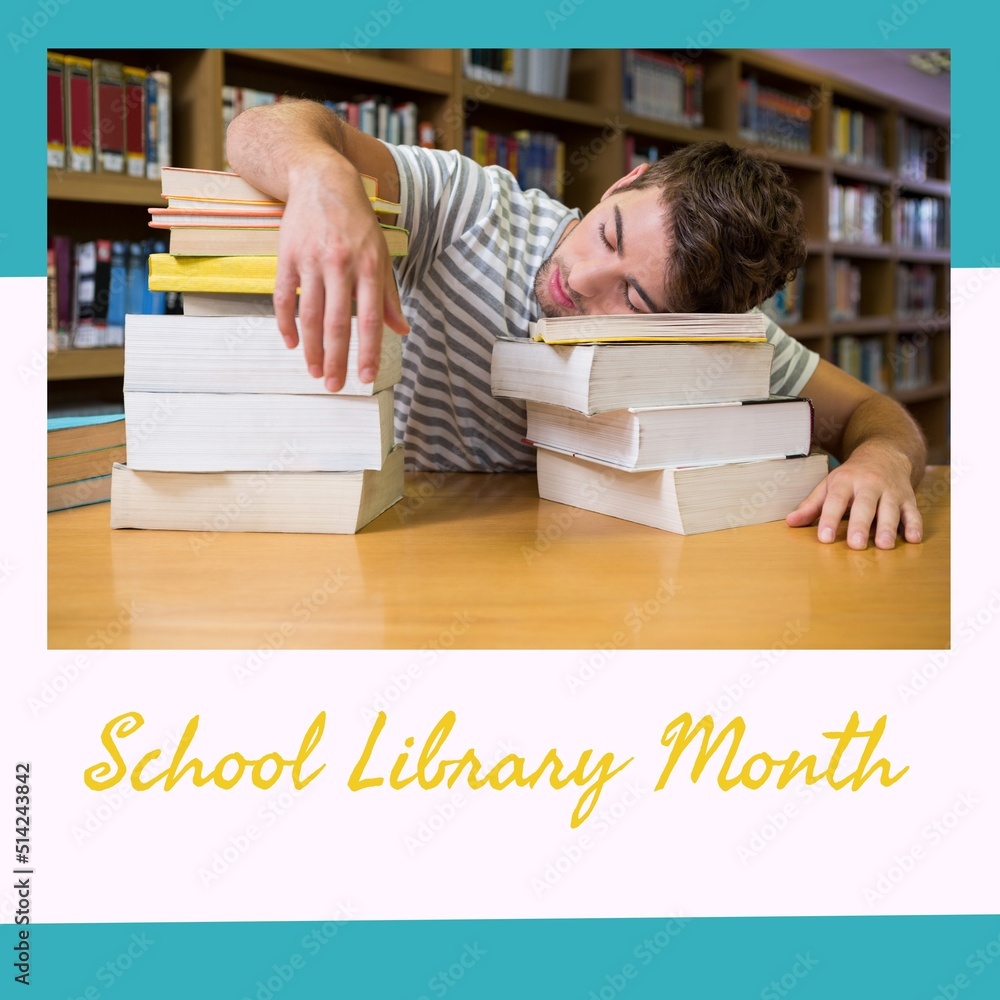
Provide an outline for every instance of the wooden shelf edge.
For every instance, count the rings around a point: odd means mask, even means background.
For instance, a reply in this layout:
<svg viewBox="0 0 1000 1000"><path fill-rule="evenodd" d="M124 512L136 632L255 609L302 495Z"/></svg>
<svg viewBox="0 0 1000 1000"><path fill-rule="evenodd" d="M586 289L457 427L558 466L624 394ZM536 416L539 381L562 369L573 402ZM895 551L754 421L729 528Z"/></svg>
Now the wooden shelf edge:
<svg viewBox="0 0 1000 1000"><path fill-rule="evenodd" d="M121 377L124 372L124 348L118 347L109 348L73 349L48 353L48 381L58 381L112 377Z"/></svg>
<svg viewBox="0 0 1000 1000"><path fill-rule="evenodd" d="M863 334L874 334L890 332L892 321L890 316L872 316L864 317L854 320L832 320L829 325L829 330L832 336Z"/></svg>
<svg viewBox="0 0 1000 1000"><path fill-rule="evenodd" d="M619 132L624 117L611 109L577 101L560 99L499 86L485 82L462 78L462 98L487 106L519 111L536 116L595 127L609 126Z"/></svg>
<svg viewBox="0 0 1000 1000"><path fill-rule="evenodd" d="M901 389L891 390L887 395L901 403L908 404L950 397L950 386L948 382L939 381L918 388L910 389Z"/></svg>
<svg viewBox="0 0 1000 1000"><path fill-rule="evenodd" d="M332 49L225 49L225 54L302 70L354 78L388 87L400 87L443 95L451 94L453 78L448 74L424 69L354 50Z"/></svg>
<svg viewBox="0 0 1000 1000"><path fill-rule="evenodd" d="M131 205L155 206L162 203L160 180L130 177L120 174L96 173L82 173L49 169L47 186L49 199Z"/></svg>

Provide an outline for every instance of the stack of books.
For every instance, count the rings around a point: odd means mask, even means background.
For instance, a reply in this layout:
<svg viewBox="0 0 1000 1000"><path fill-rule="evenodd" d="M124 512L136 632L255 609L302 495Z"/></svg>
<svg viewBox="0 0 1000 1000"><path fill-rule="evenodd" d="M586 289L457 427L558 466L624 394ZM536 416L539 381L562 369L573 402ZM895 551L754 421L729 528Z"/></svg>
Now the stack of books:
<svg viewBox="0 0 1000 1000"><path fill-rule="evenodd" d="M809 455L812 432L812 406L808 399L768 395L773 347L765 341L766 316L756 313L744 315L685 315L570 317L541 320L532 339L499 339L493 351L492 394L523 399L527 409L527 442L536 446L540 497L686 535L784 519L827 474L826 455Z"/></svg>
<svg viewBox="0 0 1000 1000"><path fill-rule="evenodd" d="M115 466L112 476L112 527L206 530L354 533L403 496L403 449L393 444L393 387L401 376L401 339L386 327L376 382L363 384L357 372L357 331L353 328L345 387L333 394L307 372L301 345L292 351L284 345L270 302L276 270L276 256L259 246L234 252L225 239L277 231L263 220L281 219L282 204L271 202L236 175L209 171L164 171L164 193L176 192L180 173L187 192L175 198L210 203L211 208L171 204L165 212L178 223L169 225L172 253L150 257L150 288L183 293L184 315L126 316L124 393L129 464ZM202 232L210 247L190 256L178 250L176 236L189 237L189 229Z"/></svg>
<svg viewBox="0 0 1000 1000"><path fill-rule="evenodd" d="M115 463L125 462L126 453L125 418L123 413L116 414L55 416L48 418L47 451L48 512L107 501L110 497L112 469Z"/></svg>

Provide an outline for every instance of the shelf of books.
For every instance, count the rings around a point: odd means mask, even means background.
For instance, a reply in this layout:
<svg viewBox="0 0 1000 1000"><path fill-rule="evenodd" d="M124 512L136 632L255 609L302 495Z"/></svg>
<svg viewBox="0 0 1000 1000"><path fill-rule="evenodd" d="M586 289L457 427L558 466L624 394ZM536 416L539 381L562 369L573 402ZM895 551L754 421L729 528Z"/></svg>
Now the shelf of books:
<svg viewBox="0 0 1000 1000"><path fill-rule="evenodd" d="M804 202L810 256L800 274L765 310L824 357L898 396L923 423L936 462L948 459L950 133L948 120L774 57L743 50L707 50L697 54L656 50L372 49L360 46L341 50L110 50L51 53L48 91L59 112L49 120L50 241L69 239L57 261L53 345L66 353L52 367L54 387L105 369L71 350L99 339L73 336L79 318L72 315L78 243L92 244L102 278L107 264L121 277L121 248L111 264L116 242L124 244L126 280L137 253L155 252L156 231L147 229L146 207L157 204L159 167L163 165L225 169L224 135L228 121L246 107L294 96L322 100L347 121L388 141L460 149L479 161L507 166L526 185L540 187L578 208L589 210L614 181L638 163L653 161L690 142L714 137L760 149L782 165ZM114 129L93 129L91 116L107 95L117 96L124 113ZM154 299L141 308L170 309L172 303Z"/></svg>

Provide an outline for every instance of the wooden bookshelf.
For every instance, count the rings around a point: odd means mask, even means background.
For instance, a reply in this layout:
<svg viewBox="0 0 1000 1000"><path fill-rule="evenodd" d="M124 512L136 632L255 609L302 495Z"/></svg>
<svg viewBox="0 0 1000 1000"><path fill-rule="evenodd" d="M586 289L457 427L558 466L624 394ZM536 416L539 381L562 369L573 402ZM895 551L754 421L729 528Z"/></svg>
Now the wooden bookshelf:
<svg viewBox="0 0 1000 1000"><path fill-rule="evenodd" d="M171 71L174 91L174 165L220 169L224 164L221 89L225 83L320 99L342 100L374 90L417 103L443 148L462 148L464 130L472 124L495 132L532 128L556 133L566 145L564 201L587 211L625 170L626 140L658 148L661 155L694 141L715 138L760 149L783 166L804 201L810 254L805 268L802 319L786 329L833 362L841 336L876 338L883 347L887 390L913 412L926 433L934 462L947 462L950 390L949 249L901 245L894 219L904 199L937 199L946 215L950 209L949 119L779 59L746 50L707 50L696 60L703 75L704 125L697 127L660 121L625 111L621 50L575 50L571 53L568 96L562 101L464 77L461 50L220 49L216 50L90 50L83 53ZM158 202L157 182L49 171L49 232L137 239L147 234L145 208ZM740 129L740 86L744 76L796 97L811 108L812 126L808 149L775 148L749 140ZM864 185L877 193L882 212L880 244L831 240L829 226L832 191L835 185ZM120 351L76 351L50 358L50 393L56 395L71 382L120 375ZM842 155L833 131L841 108L858 113L878 140L883 162L851 162ZM904 316L896 299L897 274L903 266L929 268L935 285L933 308L923 317ZM860 273L860 306L856 319L831 321L834 272L845 260ZM930 351L930 378L921 386L897 386L897 362L907 350ZM916 175L903 162L907 135L935 136Z"/></svg>

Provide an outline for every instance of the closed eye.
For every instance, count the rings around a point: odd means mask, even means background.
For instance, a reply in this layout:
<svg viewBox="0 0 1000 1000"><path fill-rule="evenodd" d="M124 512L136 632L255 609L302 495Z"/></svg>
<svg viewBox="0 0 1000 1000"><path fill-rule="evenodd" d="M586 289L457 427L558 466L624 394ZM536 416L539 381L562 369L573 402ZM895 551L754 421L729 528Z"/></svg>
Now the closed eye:
<svg viewBox="0 0 1000 1000"><path fill-rule="evenodd" d="M620 242L617 248L607 239L606 230L606 226L603 222L598 225L599 237L605 248L620 255ZM634 305L630 297L630 292L632 287L628 281L623 283L623 291L625 303L629 310L636 313L640 313L644 311Z"/></svg>

